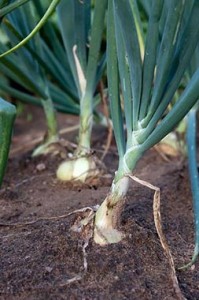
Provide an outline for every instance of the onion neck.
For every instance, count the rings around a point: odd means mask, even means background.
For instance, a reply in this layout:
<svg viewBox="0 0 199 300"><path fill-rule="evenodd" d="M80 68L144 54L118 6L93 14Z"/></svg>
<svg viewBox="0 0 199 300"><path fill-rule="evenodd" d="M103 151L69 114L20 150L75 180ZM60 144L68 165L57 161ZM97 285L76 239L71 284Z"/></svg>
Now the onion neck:
<svg viewBox="0 0 199 300"><path fill-rule="evenodd" d="M44 99L41 101L43 108L45 116L47 126L47 130L43 143L38 146L33 152L32 155L33 157L36 156L49 153L54 151L54 150L53 146L51 149L51 145L54 143L57 143L59 140L58 128L57 124L56 115L53 104L52 100L49 96L49 98L45 100Z"/></svg>
<svg viewBox="0 0 199 300"><path fill-rule="evenodd" d="M90 153L91 141L91 135L93 119L93 99L92 94L87 92L82 98L80 102L80 122L79 135L78 146L75 155L78 156L84 156Z"/></svg>

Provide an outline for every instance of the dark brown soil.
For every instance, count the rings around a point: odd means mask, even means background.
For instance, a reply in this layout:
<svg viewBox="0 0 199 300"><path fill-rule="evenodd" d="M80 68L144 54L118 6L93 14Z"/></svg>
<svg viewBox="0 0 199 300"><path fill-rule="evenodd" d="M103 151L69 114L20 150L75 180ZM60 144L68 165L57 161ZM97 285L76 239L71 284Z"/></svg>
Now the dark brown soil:
<svg viewBox="0 0 199 300"><path fill-rule="evenodd" d="M68 280L83 273L83 257L81 236L70 230L77 214L63 218L45 220L39 218L45 218L62 215L77 209L98 204L104 199L110 188L111 178L105 174L113 174L117 167L118 158L113 142L105 159L106 173L97 181L82 186L61 184L55 180L55 172L61 157L43 157L31 159L30 154L26 147L10 158L4 182L0 194L0 299L40 300L71 299L141 299L168 300L177 299L172 283L169 264L165 257L154 226L152 207L153 192L146 188L132 182L122 215L121 230L126 233L126 237L121 243L102 247L98 246L91 240L86 250L87 254L88 270L81 280L69 283ZM176 268L181 266L190 260L194 246L193 218L191 198L186 165L177 158L173 158L166 163L155 150L149 150L137 166L136 175L140 178L146 180L161 188L161 210L163 222L163 228L169 243L174 259ZM40 117L40 111L34 110L32 121L26 121L26 115L19 118L16 124L12 150L40 135L44 127ZM177 272L181 290L186 298L192 300L199 299L199 263L187 271ZM93 141L93 147L96 151L96 155L100 157L102 149L102 142L105 143L106 130L98 127L95 131L95 137ZM60 124L73 125L78 119L64 116L59 116ZM22 223L38 219L36 223L20 226L2 226L2 224ZM68 140L75 142L76 131L67 136Z"/></svg>

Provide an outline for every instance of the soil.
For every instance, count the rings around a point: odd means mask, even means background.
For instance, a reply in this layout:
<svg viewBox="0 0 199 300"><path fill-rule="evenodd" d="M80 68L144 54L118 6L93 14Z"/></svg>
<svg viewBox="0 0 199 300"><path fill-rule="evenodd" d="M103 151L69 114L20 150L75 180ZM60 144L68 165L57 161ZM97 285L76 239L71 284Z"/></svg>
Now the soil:
<svg viewBox="0 0 199 300"><path fill-rule="evenodd" d="M81 235L72 231L71 227L78 218L86 213L81 212L60 218L60 216L88 206L92 207L102 202L109 190L113 174L117 167L118 160L116 148L113 140L104 161L106 169L99 179L83 185L77 184L64 184L57 181L55 175L56 168L63 158L59 156L44 156L36 158L31 158L31 150L25 145L44 133L45 127L40 109L30 108L31 117L25 112L16 120L11 153L3 185L0 194L0 299L40 300L59 299L141 299L168 300L177 299L171 279L171 271L157 235L153 219L152 203L153 199L153 192L147 188L132 182L122 214L120 228L127 236L119 243L101 247L90 240L84 256L84 241ZM163 228L171 249L176 268L181 266L190 260L194 247L194 239L192 203L186 163L179 158L171 158L167 161L163 160L155 149L150 149L138 164L135 174L140 178L148 181L161 188L161 209ZM180 287L185 297L190 300L199 299L199 262L186 271L177 271ZM92 145L98 158L102 154L107 132L103 127L95 126ZM76 125L79 118L59 114L60 127ZM77 130L64 136L68 141L76 143ZM87 272L84 272L85 258L88 264ZM25 224L32 221L36 222Z"/></svg>

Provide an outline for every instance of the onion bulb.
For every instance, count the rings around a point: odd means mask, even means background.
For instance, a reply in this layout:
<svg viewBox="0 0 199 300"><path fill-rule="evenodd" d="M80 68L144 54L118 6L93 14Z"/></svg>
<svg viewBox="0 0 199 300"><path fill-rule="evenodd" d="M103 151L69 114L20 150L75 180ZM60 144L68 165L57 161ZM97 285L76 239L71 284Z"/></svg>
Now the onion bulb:
<svg viewBox="0 0 199 300"><path fill-rule="evenodd" d="M74 160L65 161L61 163L57 170L56 174L58 179L62 181L67 181L78 180L82 182L86 182L85 181L88 177L97 175L98 173L95 162L92 157L81 157Z"/></svg>

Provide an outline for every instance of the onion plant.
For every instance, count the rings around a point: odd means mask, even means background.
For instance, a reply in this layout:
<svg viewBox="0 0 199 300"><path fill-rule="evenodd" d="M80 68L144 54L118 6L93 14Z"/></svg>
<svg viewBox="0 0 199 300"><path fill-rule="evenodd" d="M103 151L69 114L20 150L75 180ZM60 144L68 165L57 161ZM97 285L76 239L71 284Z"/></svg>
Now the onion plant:
<svg viewBox="0 0 199 300"><path fill-rule="evenodd" d="M70 66L77 89L80 102L80 125L78 146L73 160L64 162L60 165L57 171L57 177L60 179L65 181L77 179L83 181L89 176L95 174L96 167L95 162L90 154L91 142L91 134L93 118L93 98L96 86L101 76L102 68L105 59L105 55L104 53L100 59L100 51L102 36L104 28L105 15L107 6L107 0L96 0L94 8L93 19L91 15L91 1L88 0L83 2L70 0L62 0L57 8L58 20L61 31L64 44L69 60ZM66 11L71 11L69 13L66 18ZM89 32L91 29L90 38L89 40Z"/></svg>
<svg viewBox="0 0 199 300"><path fill-rule="evenodd" d="M118 218L118 210L128 191L129 179L128 174L134 170L138 160L142 158L144 152L156 144L170 132L184 117L196 102L199 96L199 68L195 71L183 92L179 97L172 109L168 111L167 107L171 102L189 64L199 39L198 19L199 11L199 0L191 1L189 7L184 0L152 0L149 9L149 18L146 36L144 58L142 62L137 29L131 4L132 0L109 0L108 4L107 47L107 71L110 106L116 142L119 155L119 166L114 178L110 192L104 201L96 212L94 236L95 242L101 244L114 243L120 241L123 235L116 228L116 222Z"/></svg>
<svg viewBox="0 0 199 300"><path fill-rule="evenodd" d="M1 186L6 167L7 163L8 156L11 138L13 123L15 118L16 112L15 106L6 101L1 98L0 99L0 186Z"/></svg>

